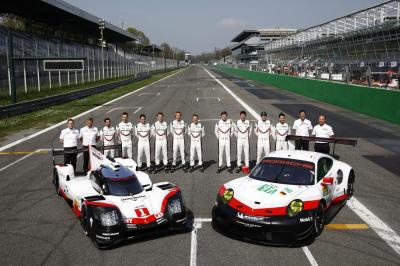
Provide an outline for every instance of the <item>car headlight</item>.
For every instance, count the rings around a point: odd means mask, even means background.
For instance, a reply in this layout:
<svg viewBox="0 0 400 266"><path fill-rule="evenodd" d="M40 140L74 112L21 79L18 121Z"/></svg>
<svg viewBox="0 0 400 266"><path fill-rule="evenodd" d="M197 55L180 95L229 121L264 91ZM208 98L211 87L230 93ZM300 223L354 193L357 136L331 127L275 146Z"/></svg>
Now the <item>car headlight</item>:
<svg viewBox="0 0 400 266"><path fill-rule="evenodd" d="M183 212L182 211L182 207L180 199L174 199L172 200L171 200L168 206L169 210L169 214L172 215L179 213Z"/></svg>
<svg viewBox="0 0 400 266"><path fill-rule="evenodd" d="M102 226L113 226L118 224L119 218L117 212L114 210L110 211L108 211L101 214L100 217L101 222Z"/></svg>
<svg viewBox="0 0 400 266"><path fill-rule="evenodd" d="M227 203L233 199L234 193L233 189L229 188L230 189L225 190L222 195L221 198L222 202L226 204Z"/></svg>
<svg viewBox="0 0 400 266"><path fill-rule="evenodd" d="M301 200L297 199L292 201L291 201L288 206L287 210L287 214L289 217L293 217L297 215L302 211L304 207L304 203Z"/></svg>

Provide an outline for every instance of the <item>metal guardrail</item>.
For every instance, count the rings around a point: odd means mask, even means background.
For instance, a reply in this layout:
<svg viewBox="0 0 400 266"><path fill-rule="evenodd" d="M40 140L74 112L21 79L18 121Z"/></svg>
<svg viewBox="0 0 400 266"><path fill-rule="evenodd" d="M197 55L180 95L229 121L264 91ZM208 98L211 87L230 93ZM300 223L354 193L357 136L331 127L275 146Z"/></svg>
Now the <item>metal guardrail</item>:
<svg viewBox="0 0 400 266"><path fill-rule="evenodd" d="M4 106L0 106L0 118L10 117L39 110L48 107L65 103L71 101L79 99L112 89L129 84L135 82L149 78L153 74L161 73L167 71L171 71L179 68L172 68L165 70L160 70L149 72L142 73L138 73L137 77L100 85L94 87L57 95L19 103Z"/></svg>

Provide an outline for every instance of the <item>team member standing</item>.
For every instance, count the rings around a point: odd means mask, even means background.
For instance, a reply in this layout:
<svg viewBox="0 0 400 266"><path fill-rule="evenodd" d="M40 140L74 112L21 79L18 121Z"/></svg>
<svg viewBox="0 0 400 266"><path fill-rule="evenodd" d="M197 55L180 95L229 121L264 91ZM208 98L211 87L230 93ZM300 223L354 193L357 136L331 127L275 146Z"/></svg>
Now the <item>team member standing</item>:
<svg viewBox="0 0 400 266"><path fill-rule="evenodd" d="M125 158L131 158L132 160L132 141L133 129L134 127L132 123L128 121L128 114L127 112L123 112L121 118L121 122L118 124L116 129L119 141L121 143L122 149L122 157Z"/></svg>
<svg viewBox="0 0 400 266"><path fill-rule="evenodd" d="M176 113L175 111L175 119L170 125L170 129L173 139L173 156L171 172L175 171L178 153L179 151L181 158L181 162L184 168L186 163L185 158L185 147L184 136L186 133L186 123L181 118L181 112L177 111Z"/></svg>
<svg viewBox="0 0 400 266"><path fill-rule="evenodd" d="M99 139L99 132L97 128L98 127L93 126L93 120L90 116L86 121L86 126L80 129L80 133L79 137L82 144L84 148L87 148L87 150L83 152L83 169L85 173L90 170L89 169L89 149L88 151L89 146L96 147L97 142Z"/></svg>
<svg viewBox="0 0 400 266"><path fill-rule="evenodd" d="M115 140L116 132L115 128L111 125L111 119L109 118L105 118L104 121L105 125L100 131L100 139L102 140L103 144L104 147L111 146L115 145ZM109 157L114 158L115 154L115 150L113 149L107 149L109 150L104 150L104 155Z"/></svg>
<svg viewBox="0 0 400 266"><path fill-rule="evenodd" d="M64 155L64 164L71 164L73 167L75 171L76 168L77 150L79 135L79 130L74 127L74 120L72 119L68 119L67 122L67 128L63 129L61 132L60 137L60 141L63 145L64 151L66 152Z"/></svg>
<svg viewBox="0 0 400 266"><path fill-rule="evenodd" d="M140 170L142 170L146 168L142 167L142 155L144 154L146 158L146 164L147 168L151 168L150 153L150 133L151 129L149 123L146 123L146 117L143 113L139 117L139 122L135 127L135 135L138 139L138 145L137 164Z"/></svg>
<svg viewBox="0 0 400 266"><path fill-rule="evenodd" d="M231 138L233 133L233 128L232 123L229 119L228 121L228 116L227 112L223 111L222 113L221 111L221 119L216 123L214 133L218 140L218 166L217 173L220 173L222 171L223 159L224 152L225 152L226 162L226 164L230 172L232 172L231 166L230 151Z"/></svg>
<svg viewBox="0 0 400 266"><path fill-rule="evenodd" d="M334 133L332 127L326 124L326 119L325 115L320 115L319 118L319 124L315 126L312 132L313 137L328 138L335 138ZM322 153L329 154L330 148L329 143L321 141L317 141L315 142L314 151Z"/></svg>
<svg viewBox="0 0 400 266"><path fill-rule="evenodd" d="M194 159L196 154L197 154L198 162L199 168L200 166L200 171L203 172L204 171L202 159L202 139L205 135L204 127L198 120L198 116L197 114L193 114L192 118L192 122L188 128L188 136L189 134L191 139L190 148L190 172L193 172L195 168L194 167L195 163Z"/></svg>
<svg viewBox="0 0 400 266"><path fill-rule="evenodd" d="M309 137L310 133L313 129L312 125L310 120L306 119L306 113L303 109L299 111L299 119L295 120L293 126L293 130L295 130L295 135L298 136ZM295 149L298 150L309 150L309 141L307 140L296 140L295 143Z"/></svg>
<svg viewBox="0 0 400 266"><path fill-rule="evenodd" d="M237 139L237 166L236 173L239 173L241 170L242 160L241 162L242 156L242 151L244 154L245 160L244 160L246 168L247 167L249 167L249 147L250 149L249 140L250 136L252 132L252 126L250 122L251 121L246 120L246 112L241 110L240 114L240 118L236 123L234 129L234 133Z"/></svg>
<svg viewBox="0 0 400 266"><path fill-rule="evenodd" d="M290 135L291 131L289 126L285 121L286 118L284 113L280 113L279 116L279 121L276 125L274 129L273 135L275 140L276 140L276 150L288 150L289 148L289 144L287 140L286 142L286 136Z"/></svg>
<svg viewBox="0 0 400 266"><path fill-rule="evenodd" d="M271 123L267 118L267 113L265 112L261 112L261 119L256 122L254 131L256 136L258 137L257 144L257 163L259 163L263 157L269 154L270 152L270 137L272 134L272 127L273 127Z"/></svg>
<svg viewBox="0 0 400 266"><path fill-rule="evenodd" d="M155 163L156 171L160 170L160 163L161 159L160 158L162 153L163 164L166 168L168 164L167 149L167 138L169 135L169 131L167 122L164 121L164 115L161 111L157 115L157 120L152 126L151 132L153 137L155 138ZM166 171L168 170L167 168Z"/></svg>

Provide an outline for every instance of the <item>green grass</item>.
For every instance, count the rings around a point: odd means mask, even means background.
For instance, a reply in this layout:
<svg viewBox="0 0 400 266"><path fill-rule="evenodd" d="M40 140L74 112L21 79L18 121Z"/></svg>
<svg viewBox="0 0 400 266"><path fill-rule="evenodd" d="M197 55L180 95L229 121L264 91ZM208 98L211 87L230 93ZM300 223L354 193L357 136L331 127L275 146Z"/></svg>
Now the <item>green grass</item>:
<svg viewBox="0 0 400 266"><path fill-rule="evenodd" d="M0 140L11 134L28 129L42 129L52 124L57 123L71 117L105 103L111 100L130 92L152 83L174 73L175 71L171 71L159 74L158 74L147 79L100 93L81 99L73 101L63 104L54 106L38 111L8 118L0 119Z"/></svg>
<svg viewBox="0 0 400 266"><path fill-rule="evenodd" d="M95 86L109 83L130 78L133 76L125 76L123 77L115 78L111 78L94 82L88 82L81 84L66 86L58 87L58 83L51 88L47 87L41 87L41 91L39 93L36 88L32 90L32 88L28 89L28 93L25 93L24 88L17 88L17 102L23 102L32 100L66 93L80 90ZM12 103L9 95L7 91L0 94L0 105L7 105Z"/></svg>

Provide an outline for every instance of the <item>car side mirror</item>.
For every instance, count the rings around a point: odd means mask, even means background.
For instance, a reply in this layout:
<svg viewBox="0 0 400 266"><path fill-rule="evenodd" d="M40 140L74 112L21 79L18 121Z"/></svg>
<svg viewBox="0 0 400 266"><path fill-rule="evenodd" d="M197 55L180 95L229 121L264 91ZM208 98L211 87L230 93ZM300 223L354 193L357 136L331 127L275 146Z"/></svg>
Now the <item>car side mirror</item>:
<svg viewBox="0 0 400 266"><path fill-rule="evenodd" d="M334 181L334 178L332 177L324 177L322 181L323 183L328 185L332 185Z"/></svg>

